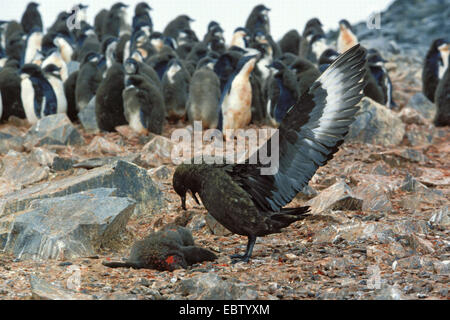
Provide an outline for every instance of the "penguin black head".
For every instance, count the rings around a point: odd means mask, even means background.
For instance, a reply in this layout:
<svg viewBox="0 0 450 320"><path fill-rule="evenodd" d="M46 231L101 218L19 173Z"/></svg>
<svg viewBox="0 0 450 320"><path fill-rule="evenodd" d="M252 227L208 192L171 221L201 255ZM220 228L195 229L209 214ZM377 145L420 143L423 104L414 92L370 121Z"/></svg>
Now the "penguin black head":
<svg viewBox="0 0 450 320"><path fill-rule="evenodd" d="M45 74L49 74L61 80L61 73L60 75L61 68L53 64L49 64L42 70Z"/></svg>
<svg viewBox="0 0 450 320"><path fill-rule="evenodd" d="M110 46L119 42L119 39L115 37L111 36L109 37L107 37L102 43L102 53L105 54Z"/></svg>
<svg viewBox="0 0 450 320"><path fill-rule="evenodd" d="M262 5L258 5L254 8L254 12L264 15L266 15L272 10L266 7L267 6L260 4Z"/></svg>
<svg viewBox="0 0 450 320"><path fill-rule="evenodd" d="M353 29L351 25L348 20L344 19L342 19L339 23L339 25L342 31L342 29L347 29L353 32Z"/></svg>
<svg viewBox="0 0 450 320"><path fill-rule="evenodd" d="M195 20L190 17L186 15L182 15L178 17L179 20L183 20L187 22L195 22Z"/></svg>
<svg viewBox="0 0 450 320"><path fill-rule="evenodd" d="M212 70L214 70L214 67L216 63L218 60L210 56L206 56L199 61L196 67L196 70L198 70L204 67L206 67Z"/></svg>
<svg viewBox="0 0 450 320"><path fill-rule="evenodd" d="M121 2L119 2L115 4L111 7L111 11L122 11L126 10L129 6Z"/></svg>
<svg viewBox="0 0 450 320"><path fill-rule="evenodd" d="M326 39L325 35L321 34L316 34L311 38L310 43L311 45L318 41L323 40L321 39Z"/></svg>
<svg viewBox="0 0 450 320"><path fill-rule="evenodd" d="M147 14L153 9L147 4L148 3L142 2L138 4L137 3L135 10L135 15L137 16Z"/></svg>
<svg viewBox="0 0 450 320"><path fill-rule="evenodd" d="M83 10L88 8L89 6L88 5L84 5L80 3L79 6L78 4L79 9Z"/></svg>
<svg viewBox="0 0 450 320"><path fill-rule="evenodd" d="M367 53L367 58L369 66L381 66L388 61L384 60L378 50L374 49L369 49Z"/></svg>
<svg viewBox="0 0 450 320"><path fill-rule="evenodd" d="M219 23L215 21L211 21L208 25L208 28L207 29L209 33L211 31L218 28L219 29L223 32L223 30L219 24Z"/></svg>
<svg viewBox="0 0 450 320"><path fill-rule="evenodd" d="M27 6L27 10L30 9L37 9L39 6L39 4L35 2L30 2Z"/></svg>
<svg viewBox="0 0 450 320"><path fill-rule="evenodd" d="M267 67L271 69L275 69L277 71L282 71L286 69L286 66L283 62L279 60L274 60L272 64L268 65Z"/></svg>
<svg viewBox="0 0 450 320"><path fill-rule="evenodd" d="M434 40L431 46L430 51L437 52L438 52L439 48L440 47L448 43L445 39L441 38Z"/></svg>
<svg viewBox="0 0 450 320"><path fill-rule="evenodd" d="M321 28L323 26L321 22L318 18L314 18L310 19L307 23L305 27L305 29L313 28L318 27L316 28Z"/></svg>
<svg viewBox="0 0 450 320"><path fill-rule="evenodd" d="M327 64L331 64L339 57L339 53L336 50L332 49L328 49L324 51L319 59L319 65Z"/></svg>
<svg viewBox="0 0 450 320"><path fill-rule="evenodd" d="M268 43L268 42L265 30L259 29L254 33L254 38L255 42L260 43Z"/></svg>
<svg viewBox="0 0 450 320"><path fill-rule="evenodd" d="M249 61L254 60L255 60L255 62L258 57L258 55L246 55L248 56L243 56L239 61L236 69L239 70L241 70Z"/></svg>
<svg viewBox="0 0 450 320"><path fill-rule="evenodd" d="M90 51L84 58L83 63L83 64L88 63L98 63L100 61L101 57L102 56L95 52Z"/></svg>
<svg viewBox="0 0 450 320"><path fill-rule="evenodd" d="M36 78L43 77L42 71L40 67L34 64L26 64L21 67L20 72L23 76L36 77Z"/></svg>

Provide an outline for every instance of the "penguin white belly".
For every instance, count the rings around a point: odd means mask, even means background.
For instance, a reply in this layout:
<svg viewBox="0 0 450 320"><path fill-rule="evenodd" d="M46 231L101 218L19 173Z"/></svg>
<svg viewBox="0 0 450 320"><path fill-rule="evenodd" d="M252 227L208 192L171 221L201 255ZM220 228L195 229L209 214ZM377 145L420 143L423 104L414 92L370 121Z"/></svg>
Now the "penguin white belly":
<svg viewBox="0 0 450 320"><path fill-rule="evenodd" d="M33 59L39 50L40 51L42 48L42 34L38 33L33 33L28 40L25 52L24 62L25 64L30 63L31 63Z"/></svg>
<svg viewBox="0 0 450 320"><path fill-rule="evenodd" d="M0 66L2 69L8 60L8 58L3 58L1 59L0 60Z"/></svg>
<svg viewBox="0 0 450 320"><path fill-rule="evenodd" d="M261 74L261 77L263 81L264 84L268 78L269 78L271 74L271 70L267 66L271 64L273 59L270 57L264 57L264 58L260 60L257 64L257 66Z"/></svg>
<svg viewBox="0 0 450 320"><path fill-rule="evenodd" d="M60 49L61 55L65 63L70 63L68 62L72 61L73 50L71 46L67 41L63 40L62 40L60 44Z"/></svg>
<svg viewBox="0 0 450 320"><path fill-rule="evenodd" d="M124 63L130 56L130 46L131 42L129 41L127 41L124 48L123 55L123 59L122 63Z"/></svg>
<svg viewBox="0 0 450 320"><path fill-rule="evenodd" d="M68 103L65 95L63 82L56 78L50 77L48 80L53 89L54 92L56 96L57 102L57 113L67 113Z"/></svg>
<svg viewBox="0 0 450 320"><path fill-rule="evenodd" d="M441 52L443 64L440 64L439 67L439 79L441 80L443 78L446 71L449 66L449 60L450 52L449 50L441 51Z"/></svg>
<svg viewBox="0 0 450 320"><path fill-rule="evenodd" d="M34 101L35 97L34 90L32 83L29 79L26 78L21 80L21 96L22 102L27 120L30 124L34 124L39 120L37 114L36 116L34 105Z"/></svg>
<svg viewBox="0 0 450 320"><path fill-rule="evenodd" d="M230 93L224 99L222 107L223 117L223 130L232 129L238 129L246 127L251 121L252 88L248 79L243 79L243 77L237 77L233 82Z"/></svg>
<svg viewBox="0 0 450 320"><path fill-rule="evenodd" d="M312 51L315 55L317 60L319 60L320 57L323 53L325 51L329 48L328 47L324 39L320 39L320 40L313 43L312 47Z"/></svg>
<svg viewBox="0 0 450 320"><path fill-rule="evenodd" d="M135 112L137 113L133 113L129 114L130 119L129 120L129 125L135 132L140 133L146 130L141 121L140 112Z"/></svg>

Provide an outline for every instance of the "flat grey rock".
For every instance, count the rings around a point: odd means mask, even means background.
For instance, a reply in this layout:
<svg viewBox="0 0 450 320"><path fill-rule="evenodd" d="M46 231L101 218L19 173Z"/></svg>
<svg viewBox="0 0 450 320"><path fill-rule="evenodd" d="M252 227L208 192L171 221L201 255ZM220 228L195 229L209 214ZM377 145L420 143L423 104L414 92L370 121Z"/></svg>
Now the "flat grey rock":
<svg viewBox="0 0 450 320"><path fill-rule="evenodd" d="M124 161L118 161L115 166L106 166L94 169L78 176L72 176L56 181L41 183L25 189L15 192L6 195L0 199L0 217L20 211L26 210L33 200L50 198L61 197L91 189L104 188L116 188L118 197L128 197L137 201L135 214L152 214L158 211L162 207L164 202L162 193L147 173L146 170L135 165Z"/></svg>
<svg viewBox="0 0 450 320"><path fill-rule="evenodd" d="M405 125L397 115L386 107L366 97L362 99L360 111L357 113L355 121L351 126L348 134L346 138L346 142L357 142L366 143L384 146L392 146L399 145L403 140L405 133Z"/></svg>
<svg viewBox="0 0 450 320"><path fill-rule="evenodd" d="M25 137L25 145L29 148L47 145L82 145L85 143L84 139L70 121L66 114L55 114L41 119L34 125L30 129Z"/></svg>
<svg viewBox="0 0 450 320"><path fill-rule="evenodd" d="M95 189L63 197L31 201L29 209L14 214L6 219L11 222L8 238L4 251L13 254L19 259L58 259L63 260L96 255L101 246L106 246L120 234L124 231L127 223L134 210L135 201L131 199L112 196L116 193L114 189Z"/></svg>

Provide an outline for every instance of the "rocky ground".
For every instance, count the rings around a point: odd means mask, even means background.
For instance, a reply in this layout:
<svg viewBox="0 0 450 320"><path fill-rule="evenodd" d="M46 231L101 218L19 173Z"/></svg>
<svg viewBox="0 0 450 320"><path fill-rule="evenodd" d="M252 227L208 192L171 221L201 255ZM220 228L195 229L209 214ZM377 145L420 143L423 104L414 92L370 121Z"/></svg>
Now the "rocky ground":
<svg viewBox="0 0 450 320"><path fill-rule="evenodd" d="M187 212L181 211L179 199L172 189L171 180L175 168L170 159L173 144L169 139L173 131L186 125L167 126L163 137L133 135L126 126L111 134L90 133L80 124L71 124L65 116L48 117L32 128L21 120L13 119L0 127L0 251L0 299L298 299L448 299L450 258L449 214L450 192L450 128L434 128L432 122L436 109L420 93L421 58L391 54L388 66L394 82L398 110L390 111L366 98L346 143L333 160L318 172L309 185L291 205L310 205L314 212L307 220L296 223L280 234L258 239L251 263L231 265L229 256L245 249L247 239L227 233L204 209L189 198ZM110 269L100 264L104 260L118 260L128 256L130 244L169 223L176 223L192 230L196 243L215 252L219 260L172 272L148 270Z"/></svg>

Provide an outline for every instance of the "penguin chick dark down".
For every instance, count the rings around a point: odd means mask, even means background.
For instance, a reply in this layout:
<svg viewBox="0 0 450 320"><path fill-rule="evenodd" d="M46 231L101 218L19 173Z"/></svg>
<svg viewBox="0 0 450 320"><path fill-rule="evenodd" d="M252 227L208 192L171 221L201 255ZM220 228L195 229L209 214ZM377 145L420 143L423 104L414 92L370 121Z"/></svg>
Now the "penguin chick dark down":
<svg viewBox="0 0 450 320"><path fill-rule="evenodd" d="M165 120L165 115L164 100L159 88L150 82L143 76L136 75L128 77L125 90L123 91L124 113L126 119L131 128L136 132L142 133L148 130L150 132L158 135L162 134Z"/></svg>
<svg viewBox="0 0 450 320"><path fill-rule="evenodd" d="M21 22L24 32L28 34L33 28L37 28L41 31L43 31L43 25L41 16L38 10L39 4L38 4L34 2L30 2L27 7L22 17Z"/></svg>
<svg viewBox="0 0 450 320"><path fill-rule="evenodd" d="M108 70L105 77L98 88L96 95L96 106L95 108L98 126L101 131L114 132L116 127L127 124L124 114L123 101L122 93L125 87L124 83L125 75L124 69L122 65L118 63L114 63Z"/></svg>
<svg viewBox="0 0 450 320"><path fill-rule="evenodd" d="M304 218L309 209L307 207L283 209L308 183L318 169L332 159L338 148L342 144L359 108L358 104L363 96L362 91L364 87L365 59L364 51L357 45L337 59L298 101L288 113L281 124L278 134L270 139L263 147L270 151L273 143L279 147L279 160L271 165L259 163L255 165L250 163L231 165L181 165L177 168L173 178L173 188L182 199L182 207L186 209L186 195L188 191L195 195L199 195L205 207L214 218L231 232L248 237L247 252L242 256L232 256L235 261L249 261L257 238L276 233L293 223ZM263 168L269 170L264 173Z"/></svg>
<svg viewBox="0 0 450 320"><path fill-rule="evenodd" d="M190 76L188 72L178 59L173 59L169 64L162 80L162 86L167 118L172 122L176 122L179 120L185 119L186 115L186 107L189 91Z"/></svg>
<svg viewBox="0 0 450 320"><path fill-rule="evenodd" d="M87 54L81 66L77 77L75 93L75 97L77 109L78 112L84 109L95 95L98 88L102 79L101 71L98 65L100 61L100 55L96 53L92 52Z"/></svg>
<svg viewBox="0 0 450 320"><path fill-rule="evenodd" d="M189 122L201 121L204 129L216 129L218 124L218 110L221 93L220 90L220 81L213 69L213 61L209 60L205 57L204 61L200 61L199 66L192 77L189 90L189 97L187 105L187 111Z"/></svg>
<svg viewBox="0 0 450 320"><path fill-rule="evenodd" d="M102 265L112 268L154 269L161 271L172 271L190 266L194 264L206 261L213 261L217 259L216 255L208 250L195 245L192 235L188 229L177 226L166 226L163 230L151 234L141 241L135 242L131 249L130 256L126 262L108 262L104 261Z"/></svg>

